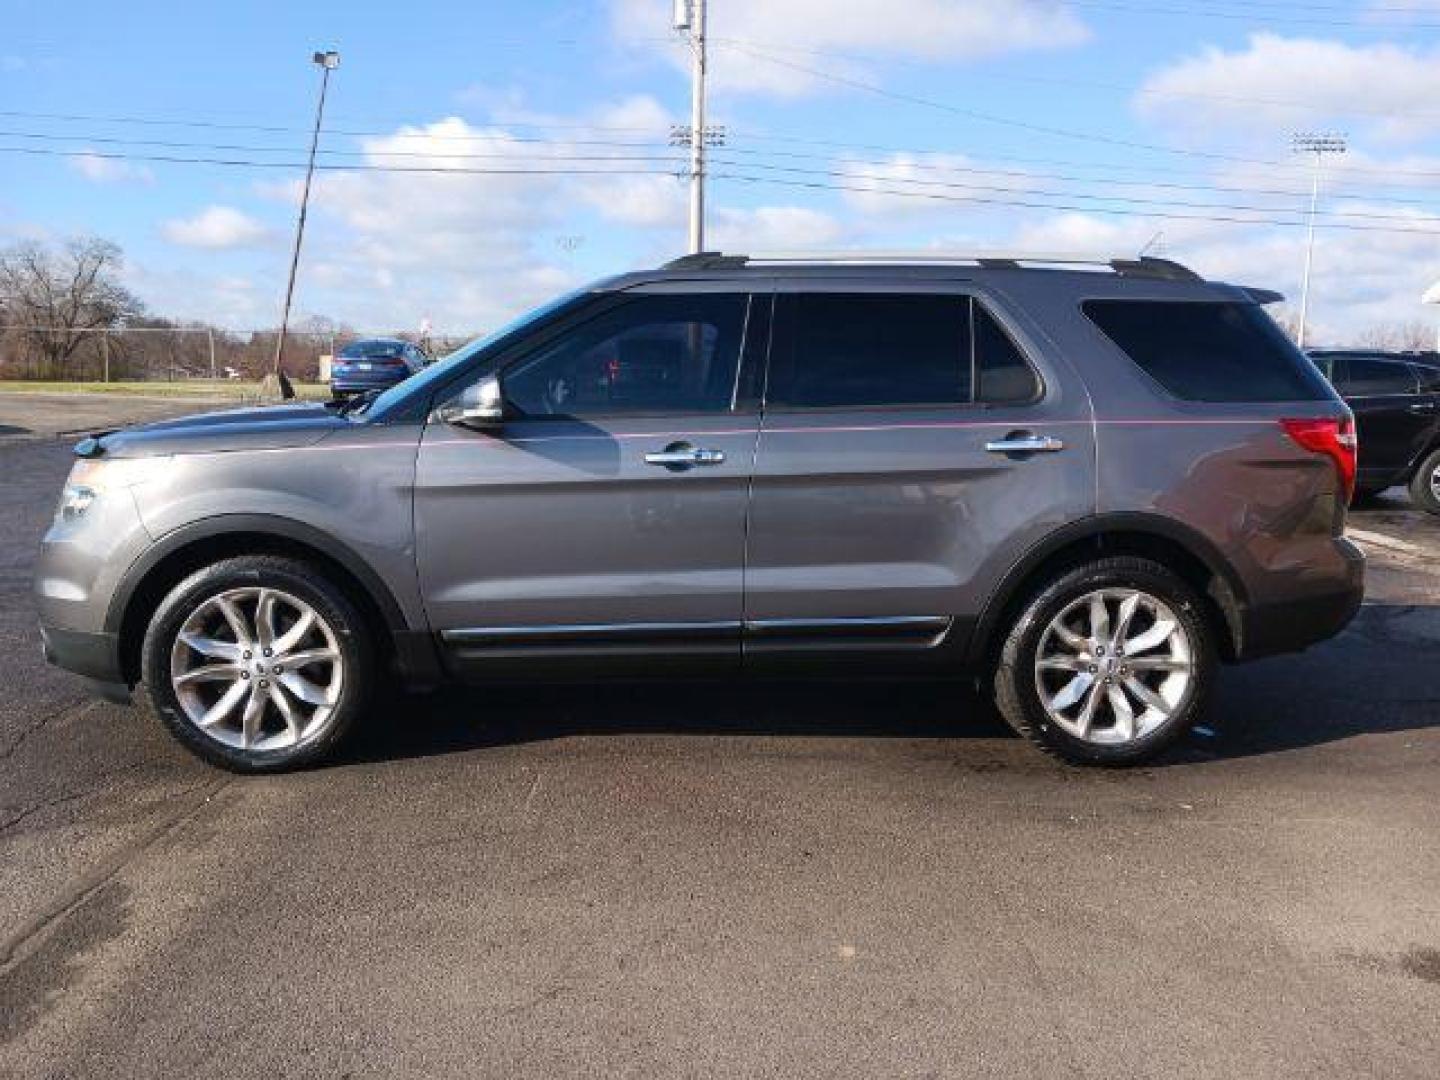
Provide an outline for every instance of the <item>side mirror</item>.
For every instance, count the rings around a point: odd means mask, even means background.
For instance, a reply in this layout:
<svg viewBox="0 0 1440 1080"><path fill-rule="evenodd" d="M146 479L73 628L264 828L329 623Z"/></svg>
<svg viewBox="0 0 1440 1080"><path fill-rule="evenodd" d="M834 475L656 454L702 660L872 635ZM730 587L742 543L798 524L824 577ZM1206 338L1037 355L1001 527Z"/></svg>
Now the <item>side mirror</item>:
<svg viewBox="0 0 1440 1080"><path fill-rule="evenodd" d="M495 427L501 424L504 418L503 400L499 378L489 375L468 387L457 397L443 404L437 411L439 419L447 423L476 430L482 430Z"/></svg>

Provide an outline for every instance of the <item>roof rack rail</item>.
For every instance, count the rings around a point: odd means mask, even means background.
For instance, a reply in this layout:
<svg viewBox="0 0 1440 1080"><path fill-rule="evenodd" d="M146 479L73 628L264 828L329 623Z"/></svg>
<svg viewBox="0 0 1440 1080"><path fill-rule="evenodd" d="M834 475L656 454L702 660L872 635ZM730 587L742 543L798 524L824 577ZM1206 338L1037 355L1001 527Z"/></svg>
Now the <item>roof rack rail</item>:
<svg viewBox="0 0 1440 1080"><path fill-rule="evenodd" d="M1005 269L1051 266L1064 267L1077 266L1106 267L1121 276L1180 281L1202 281L1201 276L1176 261L1146 256L1131 258L1026 252L979 252L969 253L926 251L910 252L854 251L738 254L710 251L684 255L665 264L664 269L678 270L719 269L772 264L861 265L974 265L986 268Z"/></svg>

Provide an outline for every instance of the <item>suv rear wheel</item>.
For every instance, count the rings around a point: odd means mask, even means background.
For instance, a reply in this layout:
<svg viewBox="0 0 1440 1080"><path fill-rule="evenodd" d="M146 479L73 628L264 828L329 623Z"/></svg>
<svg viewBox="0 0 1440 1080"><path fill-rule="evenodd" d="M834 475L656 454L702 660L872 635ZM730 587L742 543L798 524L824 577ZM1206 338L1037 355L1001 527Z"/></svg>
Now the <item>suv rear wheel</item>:
<svg viewBox="0 0 1440 1080"><path fill-rule="evenodd" d="M1430 513L1440 515L1440 447L1437 447L1422 460L1410 482L1410 492L1413 504Z"/></svg>
<svg viewBox="0 0 1440 1080"><path fill-rule="evenodd" d="M1132 764L1151 758L1183 736L1203 712L1216 672L1215 635L1198 596L1184 581L1157 562L1131 557L1115 557L1094 561L1063 573L1030 599L1008 633L995 674L995 698L1000 711L1015 730L1065 760L1082 764Z"/></svg>
<svg viewBox="0 0 1440 1080"><path fill-rule="evenodd" d="M200 570L180 582L161 603L148 629L141 656L144 696L151 710L185 746L209 762L242 772L275 772L307 764L331 752L349 730L369 691L372 645L365 623L344 593L305 562L272 556L230 558Z"/></svg>

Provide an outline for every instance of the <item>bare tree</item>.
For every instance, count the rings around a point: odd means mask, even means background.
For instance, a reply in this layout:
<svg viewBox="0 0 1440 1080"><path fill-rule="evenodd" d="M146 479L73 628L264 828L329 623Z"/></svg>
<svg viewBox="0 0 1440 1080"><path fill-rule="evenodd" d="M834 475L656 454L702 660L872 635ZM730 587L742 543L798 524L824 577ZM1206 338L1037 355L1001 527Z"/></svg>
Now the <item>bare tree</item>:
<svg viewBox="0 0 1440 1080"><path fill-rule="evenodd" d="M1435 330L1423 320L1379 324L1371 327L1360 335L1360 343L1366 347L1385 350L1402 351L1422 351L1430 349L1435 341Z"/></svg>
<svg viewBox="0 0 1440 1080"><path fill-rule="evenodd" d="M114 326L123 314L138 313L142 304L119 281L118 275L123 266L123 254L117 245L96 237L73 238L58 250L36 243L27 243L0 253L0 294L5 296L8 321L19 326L18 335L41 359L41 376L62 377L78 351L97 329Z"/></svg>

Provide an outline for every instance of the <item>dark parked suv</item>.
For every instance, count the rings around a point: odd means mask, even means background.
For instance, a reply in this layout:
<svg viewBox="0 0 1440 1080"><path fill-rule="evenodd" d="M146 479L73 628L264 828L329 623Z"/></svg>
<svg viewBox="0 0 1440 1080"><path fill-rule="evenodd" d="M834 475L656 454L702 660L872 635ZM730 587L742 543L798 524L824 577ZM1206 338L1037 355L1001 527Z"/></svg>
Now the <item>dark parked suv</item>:
<svg viewBox="0 0 1440 1080"><path fill-rule="evenodd" d="M1342 535L1356 461L1350 410L1256 304L1270 295L1203 280L1175 263L1146 258L1076 266L993 257L753 258L705 253L598 283L554 302L371 400L224 411L84 439L40 558L37 587L48 656L123 693L138 685L154 713L192 750L231 769L273 770L320 758L344 736L386 672L418 687L449 679L876 670L981 677L1013 728L1071 762L1126 763L1148 758L1182 735L1203 711L1221 662L1298 649L1339 632L1361 602L1363 557Z"/></svg>
<svg viewBox="0 0 1440 1080"><path fill-rule="evenodd" d="M1359 435L1358 494L1370 496L1395 485L1406 485L1416 506L1440 515L1440 358L1434 355L1341 350L1314 350L1309 355L1354 411Z"/></svg>

